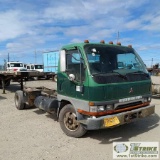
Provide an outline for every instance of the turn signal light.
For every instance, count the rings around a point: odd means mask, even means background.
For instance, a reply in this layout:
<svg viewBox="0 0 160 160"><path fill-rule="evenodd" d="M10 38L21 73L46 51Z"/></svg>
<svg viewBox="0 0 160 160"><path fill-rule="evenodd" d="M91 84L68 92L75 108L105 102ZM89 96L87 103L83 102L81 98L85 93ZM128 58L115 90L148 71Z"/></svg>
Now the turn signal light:
<svg viewBox="0 0 160 160"><path fill-rule="evenodd" d="M89 106L94 106L95 105L94 102L89 102Z"/></svg>

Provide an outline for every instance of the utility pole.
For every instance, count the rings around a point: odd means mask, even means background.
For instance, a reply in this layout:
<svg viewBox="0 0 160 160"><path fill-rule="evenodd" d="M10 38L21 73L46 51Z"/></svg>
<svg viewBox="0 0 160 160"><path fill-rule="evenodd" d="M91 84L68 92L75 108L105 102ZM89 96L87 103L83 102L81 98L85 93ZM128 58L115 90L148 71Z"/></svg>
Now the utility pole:
<svg viewBox="0 0 160 160"><path fill-rule="evenodd" d="M153 57L151 63L151 69L153 66Z"/></svg>
<svg viewBox="0 0 160 160"><path fill-rule="evenodd" d="M119 40L119 32L118 30L117 37L117 43Z"/></svg>
<svg viewBox="0 0 160 160"><path fill-rule="evenodd" d="M9 52L8 54L8 63L10 61Z"/></svg>

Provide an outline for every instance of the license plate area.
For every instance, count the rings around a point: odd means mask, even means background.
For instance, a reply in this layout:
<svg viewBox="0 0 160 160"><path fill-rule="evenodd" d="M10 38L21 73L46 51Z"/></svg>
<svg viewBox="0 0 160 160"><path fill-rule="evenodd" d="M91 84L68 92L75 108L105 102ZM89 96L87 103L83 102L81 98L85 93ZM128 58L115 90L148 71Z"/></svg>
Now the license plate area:
<svg viewBox="0 0 160 160"><path fill-rule="evenodd" d="M105 118L104 121L104 125L105 127L109 127L114 126L120 123L119 119L116 117L113 117L109 118Z"/></svg>

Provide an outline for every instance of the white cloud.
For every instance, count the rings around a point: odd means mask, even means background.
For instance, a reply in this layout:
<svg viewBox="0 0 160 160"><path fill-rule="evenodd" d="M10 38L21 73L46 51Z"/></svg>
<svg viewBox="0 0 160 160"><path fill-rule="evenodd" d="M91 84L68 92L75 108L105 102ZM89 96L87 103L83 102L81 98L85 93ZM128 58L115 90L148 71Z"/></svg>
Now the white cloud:
<svg viewBox="0 0 160 160"><path fill-rule="evenodd" d="M116 41L117 37L117 32L120 31L120 39L122 43L130 43L128 42L136 43L134 35L137 31L141 31L151 33L152 37L159 36L160 26L160 13L158 5L160 5L159 1L155 0L152 3L148 0L139 0L138 3L134 0L125 1L113 0L77 0L79 1L72 0L68 1L64 0L58 1L50 1L52 0L41 1L37 0L32 2L25 1L21 2L16 1L16 5L10 0L6 0L8 1L3 1L3 7L1 4L0 13L0 42L3 43L6 48L0 46L1 52L8 52L21 53L25 51L28 52L32 52L35 48L41 50L45 48L57 48L65 43L77 42L81 42L85 39L92 41L99 41L103 39L107 41ZM147 41L153 42L153 40L148 38ZM129 37L131 34L132 38ZM144 47L140 49L145 49Z"/></svg>
<svg viewBox="0 0 160 160"><path fill-rule="evenodd" d="M139 29L137 30L141 29L142 25L140 20L138 19L130 21L127 23L126 22L125 28L128 29L133 29L131 30L135 29Z"/></svg>
<svg viewBox="0 0 160 160"><path fill-rule="evenodd" d="M70 41L73 43L78 43L82 42L82 40L77 38L75 38Z"/></svg>
<svg viewBox="0 0 160 160"><path fill-rule="evenodd" d="M12 11L2 12L0 14L0 41L6 40L8 39L15 38L23 34L25 34L25 29L26 29L24 25L20 22L19 18L20 12L16 11L14 11L10 10Z"/></svg>

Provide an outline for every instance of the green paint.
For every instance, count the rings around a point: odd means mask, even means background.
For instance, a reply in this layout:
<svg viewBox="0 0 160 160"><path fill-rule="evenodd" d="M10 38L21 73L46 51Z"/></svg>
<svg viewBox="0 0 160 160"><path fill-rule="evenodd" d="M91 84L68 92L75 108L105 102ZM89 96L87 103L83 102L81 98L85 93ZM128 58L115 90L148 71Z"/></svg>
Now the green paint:
<svg viewBox="0 0 160 160"><path fill-rule="evenodd" d="M63 47L61 48L67 50L65 51L76 50L77 46L81 54L81 56L83 60L83 68L82 68L85 79L81 84L80 83L79 79L78 82L73 82L68 79L68 74L70 73L64 73L60 72L60 66L58 70L58 75L57 88L58 94L64 95L70 97L72 97L89 101L100 101L98 102L104 101L117 100L123 98L131 97L135 96L151 94L151 81L149 77L145 79L140 79L136 80L128 81L127 80L115 83L98 83L94 80L91 72L90 67L91 64L88 62L85 50L85 46L89 45L85 43L77 43L75 44L71 44ZM120 46L107 44L93 43L88 43L94 46L98 45L98 47L104 47L109 48L109 51L112 50L112 54L111 59L114 64L114 49L116 53L116 51L123 50L126 52L126 50L130 51L134 50L124 46ZM118 76L125 75L129 70L130 69L122 70L124 69L122 69L114 70L119 73L113 73L116 75L121 74ZM76 91L76 86L78 85L82 85L83 87L83 93ZM143 69L144 65L140 58L139 62ZM133 77L138 75L136 74L135 74L131 76ZM134 54L139 58L138 54ZM133 74L133 70L129 73ZM78 72L74 72L75 76ZM77 67L73 67L74 70ZM118 79L122 78L124 77L118 77L120 78ZM97 52L98 54L98 49ZM101 75L103 74L102 72Z"/></svg>

